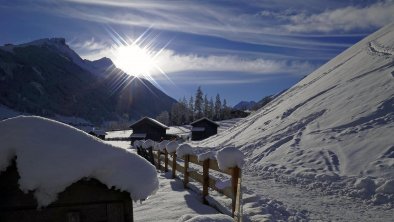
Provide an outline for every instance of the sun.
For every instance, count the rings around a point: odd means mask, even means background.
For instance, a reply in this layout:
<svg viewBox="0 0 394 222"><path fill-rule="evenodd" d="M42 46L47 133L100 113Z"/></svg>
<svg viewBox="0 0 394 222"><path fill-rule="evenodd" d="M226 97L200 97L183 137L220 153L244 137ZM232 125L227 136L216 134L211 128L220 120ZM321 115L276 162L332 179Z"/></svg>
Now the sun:
<svg viewBox="0 0 394 222"><path fill-rule="evenodd" d="M150 75L155 68L156 67L155 62L153 56L149 51L135 44L130 45L121 46L114 49L114 62L116 66L124 71L128 74L138 77L150 76Z"/></svg>

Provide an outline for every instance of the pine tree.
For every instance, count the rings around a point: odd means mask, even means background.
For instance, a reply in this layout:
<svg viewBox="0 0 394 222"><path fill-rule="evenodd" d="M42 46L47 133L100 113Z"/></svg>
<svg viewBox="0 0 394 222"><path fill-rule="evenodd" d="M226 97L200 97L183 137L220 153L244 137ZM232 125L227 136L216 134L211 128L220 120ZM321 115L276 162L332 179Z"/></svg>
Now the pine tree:
<svg viewBox="0 0 394 222"><path fill-rule="evenodd" d="M156 120L166 125L169 125L170 123L170 117L168 112L166 111L164 111L160 113L156 118Z"/></svg>
<svg viewBox="0 0 394 222"><path fill-rule="evenodd" d="M209 111L210 113L209 106L209 102L208 97L205 93L203 106L204 108L203 110L204 116L209 118Z"/></svg>
<svg viewBox="0 0 394 222"><path fill-rule="evenodd" d="M202 117L203 115L203 93L200 86L199 86L196 92L195 100L194 103L195 115L195 119L198 119Z"/></svg>
<svg viewBox="0 0 394 222"><path fill-rule="evenodd" d="M222 115L221 115L223 120L228 119L230 118L231 114L231 108L227 106L227 102L225 98L223 101L222 111Z"/></svg>
<svg viewBox="0 0 394 222"><path fill-rule="evenodd" d="M212 119L214 118L214 103L212 98L211 96L209 103L209 118Z"/></svg>
<svg viewBox="0 0 394 222"><path fill-rule="evenodd" d="M188 114L189 118L189 122L193 122L194 120L194 101L193 96L191 96L189 102L189 108L188 106L189 110Z"/></svg>
<svg viewBox="0 0 394 222"><path fill-rule="evenodd" d="M216 98L214 109L215 113L214 118L215 120L219 120L221 115L221 105L222 107L221 102L220 95L218 94L217 93Z"/></svg>

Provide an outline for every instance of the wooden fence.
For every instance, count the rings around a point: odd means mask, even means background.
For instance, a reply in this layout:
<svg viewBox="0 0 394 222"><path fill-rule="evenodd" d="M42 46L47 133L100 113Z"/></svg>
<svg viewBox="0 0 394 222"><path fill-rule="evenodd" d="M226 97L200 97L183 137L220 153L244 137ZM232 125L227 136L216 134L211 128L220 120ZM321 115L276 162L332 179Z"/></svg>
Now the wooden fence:
<svg viewBox="0 0 394 222"><path fill-rule="evenodd" d="M195 155L189 155L179 158L176 153L177 152L169 153L165 149L164 152L158 151L153 151L152 148L147 149L137 148L138 154L144 157L159 169L168 172L170 166L172 170L172 178L176 178L177 171L183 174L183 184L186 189L190 178L202 184L203 189L202 192L202 201L204 204L208 204L206 197L209 195L209 188L218 192L232 199L232 216L235 221L241 221L241 211L240 213L241 205L241 169L235 167L224 170L219 168L217 160L207 159L203 161L198 161L198 157ZM214 179L209 176L209 171L212 170L229 175L231 178L231 186L224 189L220 189L215 186L216 182ZM195 171L189 171L189 163L192 163L201 166L203 173L201 174ZM183 159L183 166L176 162L177 159ZM164 161L164 166L162 165L162 161Z"/></svg>

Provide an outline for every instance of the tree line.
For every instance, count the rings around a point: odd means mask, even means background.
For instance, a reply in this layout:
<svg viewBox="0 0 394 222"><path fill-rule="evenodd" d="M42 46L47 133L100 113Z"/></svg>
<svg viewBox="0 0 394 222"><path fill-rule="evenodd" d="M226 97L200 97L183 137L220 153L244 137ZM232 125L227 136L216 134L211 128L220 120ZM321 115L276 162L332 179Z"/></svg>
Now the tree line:
<svg viewBox="0 0 394 222"><path fill-rule="evenodd" d="M231 112L232 108L227 106L227 102L224 98L222 102L219 94L216 95L215 102L211 96L208 100L208 95L204 94L200 86L196 90L195 97L191 96L188 101L185 96L177 101L179 102L174 104L173 105L170 112L166 111L161 112L156 118L159 121L167 125L182 125L189 124L194 121L203 117L207 117L208 118L216 121L223 120L231 118Z"/></svg>

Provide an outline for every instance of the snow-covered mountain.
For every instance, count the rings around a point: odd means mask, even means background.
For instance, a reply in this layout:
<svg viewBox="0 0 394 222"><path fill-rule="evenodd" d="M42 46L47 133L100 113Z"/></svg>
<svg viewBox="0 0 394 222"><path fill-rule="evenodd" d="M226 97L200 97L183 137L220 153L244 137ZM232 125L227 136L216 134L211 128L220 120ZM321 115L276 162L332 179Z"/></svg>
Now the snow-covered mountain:
<svg viewBox="0 0 394 222"><path fill-rule="evenodd" d="M79 117L95 123L101 123L108 120L129 119L137 119L144 115L154 117L164 110L170 110L172 105L176 101L158 89L147 80L135 78L116 68L110 59L104 58L94 61L84 60L68 46L63 38L40 39L32 42L19 45L8 44L0 48L0 104L19 112L40 115L48 117L65 116Z"/></svg>
<svg viewBox="0 0 394 222"><path fill-rule="evenodd" d="M244 119L228 130L201 142L199 146L218 147L229 145L234 145L243 151L247 156L248 160L247 167L255 172L273 170L288 175L302 175L318 179L320 175L359 177L366 176L377 178L394 179L394 24L390 24L367 37L342 53L315 71L272 101L254 114ZM383 183L375 181L377 187Z"/></svg>

